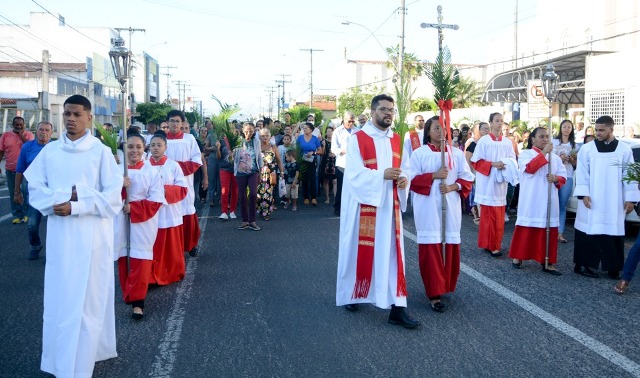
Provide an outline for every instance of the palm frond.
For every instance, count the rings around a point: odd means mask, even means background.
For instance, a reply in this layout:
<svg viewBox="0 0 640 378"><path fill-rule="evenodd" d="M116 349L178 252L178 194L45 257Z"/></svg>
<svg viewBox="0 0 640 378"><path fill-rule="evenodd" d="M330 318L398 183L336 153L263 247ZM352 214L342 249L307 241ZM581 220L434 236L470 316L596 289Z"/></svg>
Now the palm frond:
<svg viewBox="0 0 640 378"><path fill-rule="evenodd" d="M94 120L94 124L99 132L101 136L101 142L106 146L110 148L114 156L117 152L118 139L117 132L110 132L101 124L100 124Z"/></svg>
<svg viewBox="0 0 640 378"><path fill-rule="evenodd" d="M456 89L460 82L460 78L458 70L451 62L451 54L448 48L444 47L433 63L425 63L424 68L425 74L431 81L435 90L434 96L436 101L453 99L456 95Z"/></svg>

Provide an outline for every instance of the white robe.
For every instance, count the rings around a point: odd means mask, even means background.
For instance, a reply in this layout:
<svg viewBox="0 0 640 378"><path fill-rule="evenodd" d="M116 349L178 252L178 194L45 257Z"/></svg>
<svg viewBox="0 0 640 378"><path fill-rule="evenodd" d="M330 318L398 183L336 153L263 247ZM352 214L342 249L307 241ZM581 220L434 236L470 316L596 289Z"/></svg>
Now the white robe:
<svg viewBox="0 0 640 378"><path fill-rule="evenodd" d="M196 140L190 133L183 133L183 139L169 139L167 146L166 155L168 158L177 162L193 162L202 165L202 156ZM184 175L188 183L188 192L186 197L181 201L182 207L183 215L192 215L196 213L195 205L194 174Z"/></svg>
<svg viewBox="0 0 640 378"><path fill-rule="evenodd" d="M414 220L417 233L417 243L422 244L441 244L442 195L439 189L442 180L434 179L429 196L413 192ZM447 244L460 244L461 213L461 199L459 191L452 191L445 195L447 205L445 239ZM428 145L424 145L413 152L411 156L411 180L418 175L437 172L442 167L441 160L441 152L434 152ZM474 176L470 170L463 152L457 148L452 148L452 168L448 172L446 184L450 185L455 183L457 179L473 182ZM445 162L449 159L447 154Z"/></svg>
<svg viewBox="0 0 640 378"><path fill-rule="evenodd" d="M183 187L188 187L186 179L179 165L174 161L168 158L163 165L155 165L151 167L158 172L161 178L162 185L175 185ZM159 212L159 217L158 228L164 229L166 228L175 227L183 224L182 211L182 206L181 201L177 203L172 204L164 203Z"/></svg>
<svg viewBox="0 0 640 378"><path fill-rule="evenodd" d="M41 369L59 377L88 377L92 374L95 362L116 357L114 301L113 232L113 218L122 205L121 192L123 177L110 150L89 133L75 145L63 135L61 139L46 145L24 174L29 184L30 204L48 217L47 228L43 326L43 348ZM78 201L72 203L72 213L67 217L53 215L53 205L68 201L74 184L76 188Z"/></svg>
<svg viewBox="0 0 640 378"><path fill-rule="evenodd" d="M403 159L405 159L405 154L410 158L412 154L414 151L412 147L411 140L411 133L412 129L410 131L405 133L403 144L404 142L403 153ZM422 130L417 130L417 132L421 147L423 145L424 131L424 129L420 129Z"/></svg>
<svg viewBox="0 0 640 378"><path fill-rule="evenodd" d="M498 169L491 166L489 177L478 172L476 175L476 187L474 201L480 205L493 206L506 206L507 182L498 183L496 178ZM486 135L479 139L475 148L474 153L471 159L473 163L483 160L494 162L500 161L503 158L516 158L511 139L503 137L501 141L494 141L490 135Z"/></svg>
<svg viewBox="0 0 640 378"><path fill-rule="evenodd" d="M541 153L533 149L524 149L519 156L518 161L520 176L520 190L519 195L516 226L521 226L539 228L546 228L547 216L548 194L548 186L547 175L549 171L548 164L546 164L533 174L525 173L526 165ZM558 190L556 186L552 184L551 199L551 208L550 227L558 227L559 223L559 209ZM556 155L552 153L551 171L554 175L566 178L567 173L561 159ZM548 155L544 155L546 163Z"/></svg>
<svg viewBox="0 0 640 378"><path fill-rule="evenodd" d="M144 200L165 204L164 189L160 176L157 170L153 169L149 161L144 161L143 166L139 169L128 169L128 173L131 183L128 192L129 202ZM159 211L154 216L143 222L131 223L130 230L130 257L145 260L153 260L153 249L159 226ZM117 261L119 257L127 257L126 225L126 218L124 213L121 209L115 220L115 249L116 253L115 260Z"/></svg>
<svg viewBox="0 0 640 378"><path fill-rule="evenodd" d="M397 280L396 246L393 195L393 181L384 179L384 169L392 167L392 154L391 139L393 132L389 129L385 132L380 131L369 122L358 132L364 132L374 139L378 170L367 169L364 165L360 152L358 140L355 136L348 139L345 174L344 178L341 207L339 249L337 277L336 304L339 306L352 303L372 303L379 308L388 308L392 305L406 307L406 296L396 296ZM373 270L370 290L367 298L352 299L355 284L358 246L360 203L377 207ZM408 187L398 192L402 212L406 209ZM410 178L409 161L403 161L401 177ZM401 221L400 241L403 265L404 267L404 241Z"/></svg>
<svg viewBox="0 0 640 378"><path fill-rule="evenodd" d="M578 200L578 205L575 224L575 228L589 235L604 235L621 236L625 235L624 220L625 222L624 202L635 202L640 201L640 192L637 187L637 182L626 183L622 181L627 171L621 164L629 164L635 161L630 147L623 142L619 141L616 150L608 153L599 153L595 142L583 145L578 152L578 161L575 173L576 186L574 190L574 196L591 196L591 209L587 209L582 200Z"/></svg>

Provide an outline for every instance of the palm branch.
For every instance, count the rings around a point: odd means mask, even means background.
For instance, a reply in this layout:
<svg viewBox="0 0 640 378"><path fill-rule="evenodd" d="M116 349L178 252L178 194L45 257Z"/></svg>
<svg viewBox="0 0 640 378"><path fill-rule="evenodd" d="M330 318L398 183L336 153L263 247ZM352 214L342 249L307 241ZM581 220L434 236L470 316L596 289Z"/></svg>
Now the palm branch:
<svg viewBox="0 0 640 378"><path fill-rule="evenodd" d="M434 87L435 91L434 96L437 103L440 100L450 100L456 97L456 91L460 81L459 73L455 66L451 62L451 55L449 49L444 47L436 59L435 63L425 63L424 67L426 76L430 79Z"/></svg>
<svg viewBox="0 0 640 378"><path fill-rule="evenodd" d="M98 123L99 122L94 121L94 124L101 136L100 140L103 144L111 149L113 155L117 154L117 144L118 137L116 132L109 132L103 125Z"/></svg>

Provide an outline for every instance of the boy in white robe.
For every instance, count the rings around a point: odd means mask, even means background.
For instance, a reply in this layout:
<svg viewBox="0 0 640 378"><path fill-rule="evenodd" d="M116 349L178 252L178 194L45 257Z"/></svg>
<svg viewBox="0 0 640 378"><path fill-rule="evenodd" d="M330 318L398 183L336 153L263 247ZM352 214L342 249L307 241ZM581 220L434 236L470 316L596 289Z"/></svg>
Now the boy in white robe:
<svg viewBox="0 0 640 378"><path fill-rule="evenodd" d="M44 297L42 370L60 377L91 376L96 361L116 357L114 301L113 246L113 218L122 206L121 193L123 178L110 150L87 130L92 121L91 104L86 97L74 95L65 100L63 118L66 131L59 140L47 144L29 167L24 174L29 184L30 204L44 215L48 216L46 246L47 254Z"/></svg>

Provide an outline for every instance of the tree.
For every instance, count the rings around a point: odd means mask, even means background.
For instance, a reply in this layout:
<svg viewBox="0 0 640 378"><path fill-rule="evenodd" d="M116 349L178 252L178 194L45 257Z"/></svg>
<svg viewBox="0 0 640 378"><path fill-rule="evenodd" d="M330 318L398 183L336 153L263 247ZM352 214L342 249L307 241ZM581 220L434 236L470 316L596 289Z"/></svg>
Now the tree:
<svg viewBox="0 0 640 378"><path fill-rule="evenodd" d="M470 78L460 77L460 79L456 96L453 100L455 108L465 108L472 107L478 105L486 105L487 103L482 101L482 97L484 92L484 89L481 84Z"/></svg>
<svg viewBox="0 0 640 378"><path fill-rule="evenodd" d="M201 125L203 124L201 116L197 111L193 111L189 112L185 112L185 116L190 125Z"/></svg>
<svg viewBox="0 0 640 378"><path fill-rule="evenodd" d="M347 111L352 111L357 116L370 107L371 99L380 92L377 86L367 86L365 87L353 87L347 92L341 94L338 98L337 112L340 117Z"/></svg>
<svg viewBox="0 0 640 378"><path fill-rule="evenodd" d="M291 115L291 122L294 123L305 121L309 114L314 114L315 124L314 126L318 126L322 123L323 117L322 111L316 108L312 108L304 104L299 104L287 110Z"/></svg>
<svg viewBox="0 0 640 378"><path fill-rule="evenodd" d="M158 124L166 120L166 116L169 111L173 108L165 104L155 103L139 103L136 107L136 112L140 114L136 118L137 120L146 125L150 122L154 122Z"/></svg>
<svg viewBox="0 0 640 378"><path fill-rule="evenodd" d="M411 101L411 112L436 111L437 109L437 105L433 99L424 97L422 98L418 98L414 100Z"/></svg>

